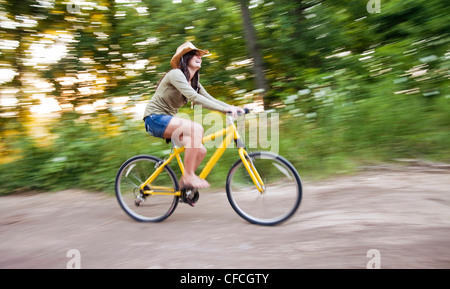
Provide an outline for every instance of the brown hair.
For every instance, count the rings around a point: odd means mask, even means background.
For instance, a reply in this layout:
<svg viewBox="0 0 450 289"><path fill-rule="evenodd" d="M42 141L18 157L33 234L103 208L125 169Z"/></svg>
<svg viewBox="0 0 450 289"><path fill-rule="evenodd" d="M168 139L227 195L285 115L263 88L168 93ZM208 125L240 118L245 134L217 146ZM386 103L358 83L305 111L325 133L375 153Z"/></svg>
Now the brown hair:
<svg viewBox="0 0 450 289"><path fill-rule="evenodd" d="M189 82L190 77L190 73L188 67L188 65L191 59L197 54L197 50L193 50L189 52L185 54L184 54L180 60L180 65L179 65L181 70L185 76L188 82ZM193 89L197 92L198 92L199 88L199 72L198 69L192 78L191 85Z"/></svg>

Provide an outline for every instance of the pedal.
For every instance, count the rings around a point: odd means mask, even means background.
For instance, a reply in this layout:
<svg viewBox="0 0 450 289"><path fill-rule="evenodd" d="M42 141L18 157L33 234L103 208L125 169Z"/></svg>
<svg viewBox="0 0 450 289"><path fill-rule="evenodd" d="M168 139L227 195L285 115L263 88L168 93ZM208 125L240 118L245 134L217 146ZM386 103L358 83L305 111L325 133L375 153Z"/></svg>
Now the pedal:
<svg viewBox="0 0 450 289"><path fill-rule="evenodd" d="M182 202L194 207L199 198L199 194L198 190L190 187L186 187L181 189L181 196L180 194L181 199L180 202Z"/></svg>
<svg viewBox="0 0 450 289"><path fill-rule="evenodd" d="M138 206L136 207L140 206L140 204L146 201L146 198L144 196L140 195L138 195L134 201L135 206Z"/></svg>

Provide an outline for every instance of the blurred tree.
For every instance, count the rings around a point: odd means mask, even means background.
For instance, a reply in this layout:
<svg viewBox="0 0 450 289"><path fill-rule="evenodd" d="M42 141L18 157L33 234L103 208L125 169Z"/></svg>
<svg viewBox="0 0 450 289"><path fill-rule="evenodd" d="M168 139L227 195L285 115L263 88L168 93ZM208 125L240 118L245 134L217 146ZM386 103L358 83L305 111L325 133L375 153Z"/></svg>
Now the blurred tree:
<svg viewBox="0 0 450 289"><path fill-rule="evenodd" d="M261 91L260 93L263 97L264 101L264 94L269 90L266 79L262 52L258 43L256 32L252 23L249 7L248 9L248 0L240 0L240 4L242 15L244 32L247 45L247 49L251 58L253 61L253 68L255 76L256 88ZM266 104L269 101L265 101Z"/></svg>
<svg viewBox="0 0 450 289"><path fill-rule="evenodd" d="M12 0L2 0L2 9L7 24L1 26L2 39L8 41L9 45L4 45L1 55L2 64L5 65L14 71L14 75L9 83L4 84L17 88L15 112L19 118L26 118L29 113L30 95L23 90L26 87L25 80L26 73L32 71L26 65L26 61L30 56L27 51L32 43L36 38L36 33L46 28L41 25L37 25L39 18L45 18L46 12L42 6L36 5L38 3L33 0L16 1Z"/></svg>

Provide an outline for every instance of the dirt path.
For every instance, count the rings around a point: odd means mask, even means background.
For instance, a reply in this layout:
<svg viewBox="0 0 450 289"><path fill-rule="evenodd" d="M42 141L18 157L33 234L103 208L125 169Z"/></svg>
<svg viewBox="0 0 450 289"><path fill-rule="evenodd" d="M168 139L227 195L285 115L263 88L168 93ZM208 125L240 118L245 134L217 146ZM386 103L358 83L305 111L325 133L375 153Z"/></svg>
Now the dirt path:
<svg viewBox="0 0 450 289"><path fill-rule="evenodd" d="M292 219L277 227L263 227L249 224L238 216L229 205L224 191L211 193L203 192L195 209L181 203L174 214L162 223L148 224L135 222L121 211L114 197L71 190L53 193L8 196L0 198L0 268L66 268L67 263L74 260L66 255L71 248L80 251L80 268L364 268L375 255L367 255L368 250L375 249L380 253L377 263L383 268L450 268L450 170L438 169L430 172L407 169L400 171L384 169L320 182L304 182L304 195L300 209Z"/></svg>

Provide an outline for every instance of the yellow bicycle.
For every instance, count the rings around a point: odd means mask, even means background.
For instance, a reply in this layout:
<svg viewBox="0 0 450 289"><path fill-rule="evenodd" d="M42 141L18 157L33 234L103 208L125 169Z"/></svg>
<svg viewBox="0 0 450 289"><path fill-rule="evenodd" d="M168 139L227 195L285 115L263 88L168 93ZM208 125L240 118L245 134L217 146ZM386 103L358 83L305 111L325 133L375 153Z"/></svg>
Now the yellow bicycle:
<svg viewBox="0 0 450 289"><path fill-rule="evenodd" d="M294 166L284 158L279 155L266 151L261 151L248 153L235 125L236 118L228 117L228 127L202 138L204 143L225 136L222 145L218 147L201 172L198 177L205 179L234 139L240 158L230 168L226 181L226 191L229 202L238 215L250 222L261 225L273 225L278 224L292 217L300 205L302 194L302 185L301 180ZM180 189L177 176L169 165L175 158L183 175L184 167L180 154L184 151L184 147L173 146L169 155L165 160L149 155L139 155L128 159L120 168L115 179L115 190L117 199L121 207L129 216L138 221L145 222L158 222L164 220L172 214L180 201L192 205L199 199L199 192L194 189ZM246 110L246 114L250 112Z"/></svg>

